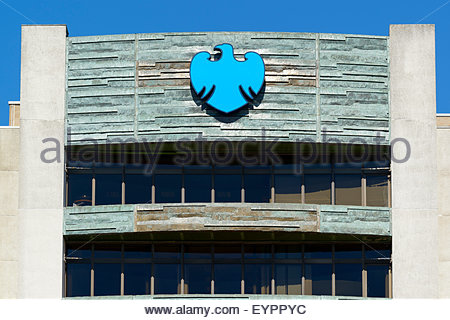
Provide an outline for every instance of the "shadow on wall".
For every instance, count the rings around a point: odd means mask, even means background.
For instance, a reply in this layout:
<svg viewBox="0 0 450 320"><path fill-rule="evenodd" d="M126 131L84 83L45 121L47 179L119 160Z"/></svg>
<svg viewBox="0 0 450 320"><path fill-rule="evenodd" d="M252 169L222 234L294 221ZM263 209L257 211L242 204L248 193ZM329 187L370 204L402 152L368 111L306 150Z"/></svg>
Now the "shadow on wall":
<svg viewBox="0 0 450 320"><path fill-rule="evenodd" d="M249 110L252 110L260 105L264 97L266 85L264 81L262 88L254 99L245 94L241 87L239 88L241 93L245 99L248 103L239 109L229 113L224 113L216 109L207 103L209 99L214 92L214 86L210 93L206 95L202 100L199 94L197 94L193 88L192 83L190 86L191 95L193 99L197 106L201 106L201 109L206 111L207 114L213 117L217 120L224 123L232 123L238 121L241 117L245 117L249 114Z"/></svg>

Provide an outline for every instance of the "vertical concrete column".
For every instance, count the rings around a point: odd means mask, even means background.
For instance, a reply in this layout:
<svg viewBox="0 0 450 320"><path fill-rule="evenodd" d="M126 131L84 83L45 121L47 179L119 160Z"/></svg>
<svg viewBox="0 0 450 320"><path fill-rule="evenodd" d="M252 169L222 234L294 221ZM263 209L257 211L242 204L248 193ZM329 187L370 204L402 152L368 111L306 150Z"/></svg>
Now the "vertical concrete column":
<svg viewBox="0 0 450 320"><path fill-rule="evenodd" d="M450 214L450 154L448 151L448 147L450 144L450 120L448 125L444 125L437 129L438 161L438 169L439 197L438 201L439 215L438 219L439 225L439 270L440 276L439 280L440 298L450 298Z"/></svg>
<svg viewBox="0 0 450 320"><path fill-rule="evenodd" d="M18 290L18 242L19 238L18 233L18 223L19 163L19 156L20 132L18 127L0 127L0 226L0 299L9 298L17 298Z"/></svg>
<svg viewBox="0 0 450 320"><path fill-rule="evenodd" d="M65 78L66 44L67 29L65 25L24 25L22 29L21 62L21 104L20 127L19 196L19 298L61 298L63 291L63 234L64 153ZM47 163L40 158L46 148L59 148L59 152L45 152L46 159L53 162ZM54 140L45 142L49 138Z"/></svg>
<svg viewBox="0 0 450 320"><path fill-rule="evenodd" d="M407 152L406 144L398 139L406 139L410 147L410 156L405 163L392 162L392 224L393 246L393 298L436 298L438 294L438 260L437 187L436 134L435 67L435 36L434 25L390 25L390 102L391 124L391 142L394 142L392 153L396 159L403 159Z"/></svg>

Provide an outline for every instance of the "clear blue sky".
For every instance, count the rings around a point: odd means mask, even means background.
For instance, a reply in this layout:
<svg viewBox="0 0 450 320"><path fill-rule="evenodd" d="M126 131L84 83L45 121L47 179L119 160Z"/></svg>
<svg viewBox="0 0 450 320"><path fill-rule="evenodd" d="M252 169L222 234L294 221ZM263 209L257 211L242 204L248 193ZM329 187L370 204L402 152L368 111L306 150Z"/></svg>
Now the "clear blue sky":
<svg viewBox="0 0 450 320"><path fill-rule="evenodd" d="M206 31L265 31L314 32L388 35L390 24L402 24L423 23L436 25L437 95L437 111L450 113L450 60L448 56L450 49L450 0L406 1L383 0L373 1L298 1L286 1L282 0L268 1L223 0L219 1L180 1L172 0L146 1L124 0L119 1L83 0L56 0L46 1L26 0L20 1L0 0L1 42L4 48L0 52L1 79L0 88L0 125L8 125L8 108L7 101L20 99L20 24L67 24L70 36L135 33Z"/></svg>

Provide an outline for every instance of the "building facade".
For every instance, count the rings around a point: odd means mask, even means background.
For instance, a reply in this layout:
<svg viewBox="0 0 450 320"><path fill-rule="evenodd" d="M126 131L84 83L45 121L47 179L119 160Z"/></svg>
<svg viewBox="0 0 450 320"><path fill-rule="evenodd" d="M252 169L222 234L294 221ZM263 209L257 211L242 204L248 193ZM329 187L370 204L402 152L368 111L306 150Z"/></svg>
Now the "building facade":
<svg viewBox="0 0 450 320"><path fill-rule="evenodd" d="M449 183L448 156L444 147L450 138L450 117L436 115L434 25L391 25L389 36L296 33L180 33L69 37L65 25L31 25L22 27L21 102L10 102L10 126L0 128L0 220L0 298L44 298L113 296L142 297L184 295L188 298L220 296L291 298L427 298L450 297L450 277L445 273L450 257L447 246L449 226L446 187ZM233 112L223 113L208 100L223 88L211 82L200 91L193 87L191 59L206 50L211 67L224 60L225 52L217 46L231 43L236 61L248 66L251 60L247 52L255 52L264 62L264 83L259 90L241 85L235 88L247 104ZM241 81L254 73L231 74L230 81ZM223 82L225 69L207 73Z"/></svg>

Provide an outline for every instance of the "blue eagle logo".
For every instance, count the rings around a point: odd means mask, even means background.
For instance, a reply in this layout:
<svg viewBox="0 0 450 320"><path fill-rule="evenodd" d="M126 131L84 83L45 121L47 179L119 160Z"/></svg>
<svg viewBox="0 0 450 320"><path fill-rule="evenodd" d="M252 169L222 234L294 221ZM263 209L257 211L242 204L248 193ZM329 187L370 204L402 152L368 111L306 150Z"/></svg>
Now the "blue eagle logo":
<svg viewBox="0 0 450 320"><path fill-rule="evenodd" d="M213 49L221 52L221 56L219 60L215 61L211 61L211 54L205 51L197 53L192 59L190 67L190 77L192 86L198 97L206 102L211 106L220 111L226 113L232 112L246 105L249 101L254 100L263 87L265 72L264 61L258 53L254 52L248 52L244 55L245 59L244 61L235 60L233 48L230 44L225 43L217 46Z"/></svg>

